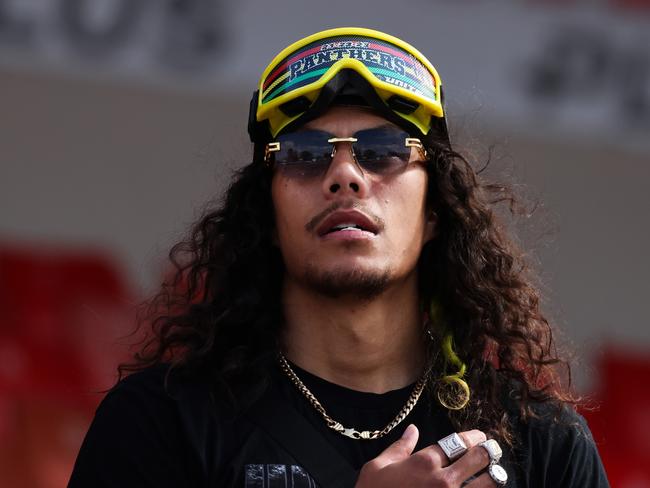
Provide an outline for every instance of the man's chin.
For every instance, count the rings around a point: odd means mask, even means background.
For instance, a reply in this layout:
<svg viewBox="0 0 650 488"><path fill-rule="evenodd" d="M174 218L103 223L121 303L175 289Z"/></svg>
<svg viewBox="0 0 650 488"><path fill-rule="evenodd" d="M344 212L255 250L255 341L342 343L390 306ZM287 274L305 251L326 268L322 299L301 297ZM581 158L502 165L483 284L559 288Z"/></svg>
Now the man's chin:
<svg viewBox="0 0 650 488"><path fill-rule="evenodd" d="M390 280L390 274L389 270L373 270L373 271L358 269L346 270L331 270L325 271L312 269L308 269L303 278L303 283L310 288L318 293L330 298L341 298L345 297L356 298L363 300L371 300L382 294L388 287Z"/></svg>

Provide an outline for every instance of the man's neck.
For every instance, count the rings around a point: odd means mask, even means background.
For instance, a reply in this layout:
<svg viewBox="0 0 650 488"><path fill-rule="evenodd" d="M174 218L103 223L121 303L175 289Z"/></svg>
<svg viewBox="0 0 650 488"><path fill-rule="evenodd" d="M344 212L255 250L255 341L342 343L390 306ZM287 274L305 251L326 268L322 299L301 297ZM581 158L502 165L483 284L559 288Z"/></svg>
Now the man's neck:
<svg viewBox="0 0 650 488"><path fill-rule="evenodd" d="M419 310L416 282L388 290L378 297L369 301L350 298L328 298L288 281L283 289L283 305L286 323L283 335L284 352L287 358L303 369L333 383L359 391L381 393L403 387L416 381L422 373L425 346L422 337L422 319Z"/></svg>

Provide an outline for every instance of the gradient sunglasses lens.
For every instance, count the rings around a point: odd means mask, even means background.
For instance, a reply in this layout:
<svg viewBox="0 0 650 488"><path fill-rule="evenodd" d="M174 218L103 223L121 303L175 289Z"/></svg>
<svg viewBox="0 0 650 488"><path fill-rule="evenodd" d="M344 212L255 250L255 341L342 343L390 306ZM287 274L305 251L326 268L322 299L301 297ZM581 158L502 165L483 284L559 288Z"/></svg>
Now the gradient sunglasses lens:
<svg viewBox="0 0 650 488"><path fill-rule="evenodd" d="M280 135L277 140L280 144L280 150L276 152L274 156L276 165L289 176L310 177L316 177L324 174L329 165L333 148L331 144L327 142L331 135L325 131L307 130Z"/></svg>
<svg viewBox="0 0 650 488"><path fill-rule="evenodd" d="M356 141L353 146L356 159L359 165L366 171L376 174L382 175L394 173L401 170L408 164L411 157L411 147L406 147L406 140L409 136L409 134L391 127L379 127L360 131L355 134Z"/></svg>

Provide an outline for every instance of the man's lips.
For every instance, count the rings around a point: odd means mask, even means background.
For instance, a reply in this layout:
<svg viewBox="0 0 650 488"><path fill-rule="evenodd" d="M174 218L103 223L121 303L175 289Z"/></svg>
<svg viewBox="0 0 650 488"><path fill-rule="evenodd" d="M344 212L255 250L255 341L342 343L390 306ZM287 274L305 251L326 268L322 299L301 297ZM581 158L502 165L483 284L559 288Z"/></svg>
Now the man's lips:
<svg viewBox="0 0 650 488"><path fill-rule="evenodd" d="M321 222L316 229L317 235L321 237L334 232L340 231L349 232L349 231L356 232L361 231L368 232L375 235L380 231L380 223L375 221L364 213L360 211L352 209L353 210L338 210L331 213Z"/></svg>

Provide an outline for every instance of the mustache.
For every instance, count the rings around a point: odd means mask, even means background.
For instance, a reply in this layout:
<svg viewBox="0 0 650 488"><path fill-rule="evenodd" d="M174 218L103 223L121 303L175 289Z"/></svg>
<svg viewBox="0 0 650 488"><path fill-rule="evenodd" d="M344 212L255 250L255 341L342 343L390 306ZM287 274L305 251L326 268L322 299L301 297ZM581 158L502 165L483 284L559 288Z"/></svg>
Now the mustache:
<svg viewBox="0 0 650 488"><path fill-rule="evenodd" d="M355 209L364 213L367 217L371 219L379 231L383 230L385 226L385 221L380 217L364 208L358 201L349 200L351 201L338 201L333 203L316 215L305 224L305 229L309 232L313 232L323 220L324 220L332 213L340 209L350 210L351 209Z"/></svg>

